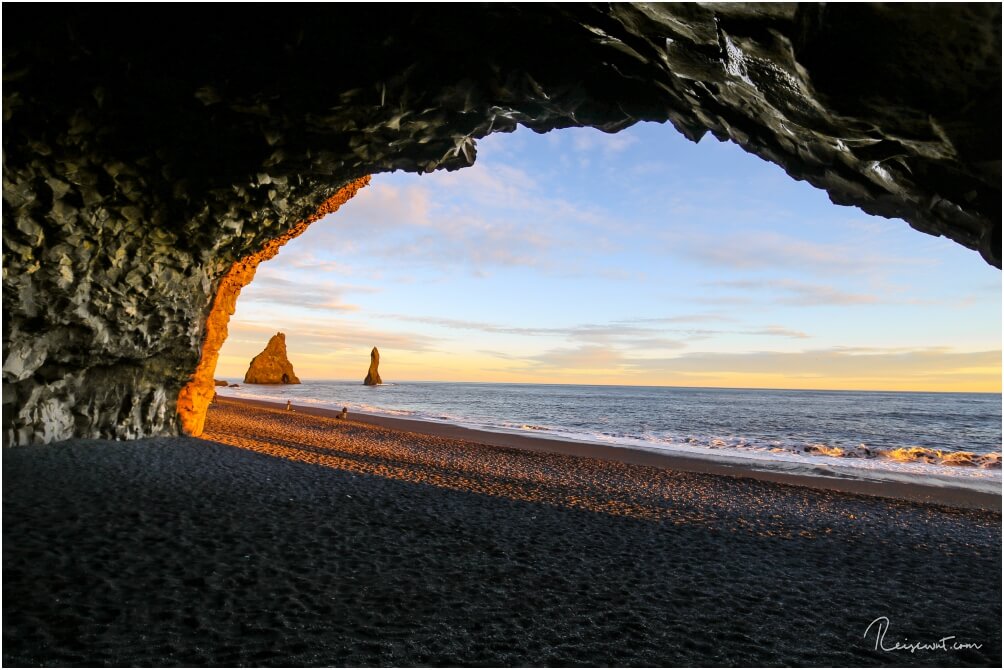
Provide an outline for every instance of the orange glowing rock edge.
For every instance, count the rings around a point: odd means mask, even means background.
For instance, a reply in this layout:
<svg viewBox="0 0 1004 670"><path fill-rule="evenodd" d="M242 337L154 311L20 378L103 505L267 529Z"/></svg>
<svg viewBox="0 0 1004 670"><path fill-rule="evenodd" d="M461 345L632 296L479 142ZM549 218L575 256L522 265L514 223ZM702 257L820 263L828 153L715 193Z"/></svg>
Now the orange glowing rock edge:
<svg viewBox="0 0 1004 670"><path fill-rule="evenodd" d="M177 412L183 433L190 436L198 436L203 433L207 409L215 393L213 376L218 360L220 350L228 335L228 323L236 308L236 302L242 288L251 282L259 264L276 256L281 247L304 232L310 224L328 214L336 211L370 181L370 177L366 176L349 183L320 205L315 213L280 236L270 241L260 250L234 263L221 281L207 319L199 363L187 385L180 391L177 402Z"/></svg>

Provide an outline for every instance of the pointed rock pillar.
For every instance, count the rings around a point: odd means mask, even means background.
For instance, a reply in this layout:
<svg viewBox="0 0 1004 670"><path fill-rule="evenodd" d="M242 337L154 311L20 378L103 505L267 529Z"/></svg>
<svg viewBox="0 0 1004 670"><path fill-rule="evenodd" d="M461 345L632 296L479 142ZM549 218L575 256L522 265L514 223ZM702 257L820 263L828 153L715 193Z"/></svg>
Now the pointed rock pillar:
<svg viewBox="0 0 1004 670"><path fill-rule="evenodd" d="M382 381L378 371L379 362L380 358L378 349L374 347L371 352L371 361L367 375L364 381L364 385L372 386L382 384Z"/></svg>

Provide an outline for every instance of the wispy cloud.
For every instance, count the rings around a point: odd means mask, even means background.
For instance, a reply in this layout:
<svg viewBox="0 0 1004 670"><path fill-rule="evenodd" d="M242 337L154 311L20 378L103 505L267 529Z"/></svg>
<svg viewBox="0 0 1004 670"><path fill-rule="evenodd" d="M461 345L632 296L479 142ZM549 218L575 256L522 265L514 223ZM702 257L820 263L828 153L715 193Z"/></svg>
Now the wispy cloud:
<svg viewBox="0 0 1004 670"><path fill-rule="evenodd" d="M570 326L548 327L522 327L448 318L401 315L381 315L398 320L427 324L455 330L476 331L485 333L531 337L553 337L589 343L613 343L624 348L659 350L683 348L684 343L678 340L665 337L665 330L646 328L621 323L599 324L586 324Z"/></svg>
<svg viewBox="0 0 1004 670"><path fill-rule="evenodd" d="M588 153L601 152L608 155L622 152L637 144L637 138L626 134L619 134L603 133L602 131L580 130L572 135L571 145L577 152Z"/></svg>
<svg viewBox="0 0 1004 670"><path fill-rule="evenodd" d="M874 295L844 291L829 285L812 283L786 279L757 281L751 280L722 281L712 282L705 285L716 287L720 287L755 293L766 294L771 301L780 304L804 306L839 305L855 305L876 304L888 300Z"/></svg>
<svg viewBox="0 0 1004 670"><path fill-rule="evenodd" d="M502 335L511 335L529 338L556 338L575 343L579 347L605 346L625 351L671 351L685 348L688 341L705 339L723 335L753 336L798 339L807 339L812 336L804 332L777 325L749 328L723 329L667 327L649 327L648 323L676 324L717 320L728 321L733 319L716 315L702 315L694 314L648 319L635 319L621 320L603 324L585 324L545 327L526 327L441 317L431 317L397 314L380 314L380 318L431 325L451 330L471 331Z"/></svg>
<svg viewBox="0 0 1004 670"><path fill-rule="evenodd" d="M617 349L608 346L594 345L583 345L577 347L552 349L541 354L524 359L539 373L553 371L571 372L579 374L595 373L599 371L610 373L622 373L629 372L633 366Z"/></svg>
<svg viewBox="0 0 1004 670"><path fill-rule="evenodd" d="M409 322L420 323L446 328L459 330L478 331L488 333L529 336L556 335L563 335L569 332L568 328L528 327L510 326L477 321L440 317L432 317L398 314L381 314L380 317Z"/></svg>
<svg viewBox="0 0 1004 670"><path fill-rule="evenodd" d="M242 291L241 300L242 304L251 303L265 303L318 310L339 311L357 311L359 306L344 302L343 295L348 290L359 292L372 292L376 289L361 287L335 287L326 282L318 283L296 281L277 276L273 274L263 273Z"/></svg>
<svg viewBox="0 0 1004 670"><path fill-rule="evenodd" d="M302 351L328 351L348 347L371 347L377 345L387 348L416 352L425 352L437 350L439 343L437 339L421 334L362 327L350 321L342 320L328 320L321 323L285 318L280 329L273 323L250 320L236 322L231 325L227 348L234 351L246 350L247 346L263 348L272 334L281 329L287 334L287 347L291 350L298 349Z"/></svg>
<svg viewBox="0 0 1004 670"><path fill-rule="evenodd" d="M836 347L793 352L703 353L688 353L662 363L667 370L689 373L749 373L783 375L805 378L830 379L863 378L888 378L925 380L940 375L969 375L974 370L1000 374L1001 351L957 352L944 347L913 349L884 349L880 348L852 349Z"/></svg>
<svg viewBox="0 0 1004 670"><path fill-rule="evenodd" d="M769 325L761 329L755 330L741 331L743 334L790 338L797 339L807 339L812 337L805 332L774 325Z"/></svg>
<svg viewBox="0 0 1004 670"><path fill-rule="evenodd" d="M690 385L766 386L782 388L941 389L1000 389L1001 351L958 352L947 348L898 349L864 348L856 349L834 348L812 349L793 352L756 351L748 352L695 352L669 356L647 357L631 355L613 346L583 345L577 347L555 348L539 354L520 357L484 351L515 364L526 374L561 379L604 374L621 378L626 383L648 383Z"/></svg>
<svg viewBox="0 0 1004 670"><path fill-rule="evenodd" d="M576 260L585 253L601 253L617 249L616 228L599 207L589 207L545 193L535 179L522 170L496 163L489 166L478 164L461 172L438 174L410 187L375 181L338 212L312 225L310 234L315 246L335 250L344 258L366 258L400 270L408 267L486 273L497 268L525 267L551 273L584 273L587 267ZM279 255L279 264L304 265L291 255ZM598 268L599 272L613 272L608 268ZM624 278L636 277L626 272Z"/></svg>
<svg viewBox="0 0 1004 670"><path fill-rule="evenodd" d="M660 328L661 332L681 333L694 338L705 338L717 335L747 335L781 337L800 339L812 337L805 332L776 325L771 325L755 328L716 329L708 328L680 328L679 324L693 323L697 324L719 322L737 322L737 317L713 313L700 313L698 314L685 314L673 316L630 319L615 322L619 324L666 324L667 328Z"/></svg>
<svg viewBox="0 0 1004 670"><path fill-rule="evenodd" d="M910 259L878 254L862 249L860 245L833 242L821 243L769 231L731 234L724 232L715 236L690 233L665 234L667 250L678 257L703 265L734 270L795 270L815 275L859 275L881 271L892 265L920 265L928 262L920 259Z"/></svg>
<svg viewBox="0 0 1004 670"><path fill-rule="evenodd" d="M297 254L285 254L274 260L268 267L280 268L285 267L292 269L309 271L313 273L334 274L352 274L351 266L345 262L328 259L311 252L301 251Z"/></svg>
<svg viewBox="0 0 1004 670"><path fill-rule="evenodd" d="M718 313L710 312L708 313L688 313L684 314L655 317L636 318L621 320L620 323L669 324L692 323L725 322L732 322L737 320L734 316L725 315Z"/></svg>

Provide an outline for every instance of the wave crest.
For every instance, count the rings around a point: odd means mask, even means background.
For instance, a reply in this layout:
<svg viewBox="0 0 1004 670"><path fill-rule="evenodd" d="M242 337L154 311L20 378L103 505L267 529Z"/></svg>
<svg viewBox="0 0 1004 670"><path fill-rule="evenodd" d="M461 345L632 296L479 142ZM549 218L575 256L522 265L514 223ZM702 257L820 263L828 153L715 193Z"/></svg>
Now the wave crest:
<svg viewBox="0 0 1004 670"><path fill-rule="evenodd" d="M953 466L963 466L1000 469L1002 467L1001 452L993 452L986 454L977 454L973 452L952 452L920 447L905 447L878 452L883 457L902 462L923 462L934 464Z"/></svg>
<svg viewBox="0 0 1004 670"><path fill-rule="evenodd" d="M820 456L836 458L867 459L886 459L897 462L990 469L1002 469L1002 452L981 453L962 451L957 452L916 446L887 449L874 448L861 444L854 447L831 446L824 443L786 444L776 441L766 450L776 454L791 453L809 456ZM705 445L712 448L730 448L759 450L754 446L748 445L745 440L731 441L719 438L711 438L704 440L693 437L688 437L682 440L685 444Z"/></svg>

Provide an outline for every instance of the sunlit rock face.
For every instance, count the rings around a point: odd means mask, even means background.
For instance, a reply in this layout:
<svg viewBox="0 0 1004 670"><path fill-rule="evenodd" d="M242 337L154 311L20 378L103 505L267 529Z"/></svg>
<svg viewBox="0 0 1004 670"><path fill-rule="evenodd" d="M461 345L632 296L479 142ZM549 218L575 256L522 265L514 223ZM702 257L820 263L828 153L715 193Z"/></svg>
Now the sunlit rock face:
<svg viewBox="0 0 1004 670"><path fill-rule="evenodd" d="M307 230L310 224L325 215L335 212L361 188L369 183L369 176L352 181L337 191L320 205L309 217L278 236L271 239L252 253L233 263L217 284L215 295L204 323L201 348L197 365L177 397L177 413L182 431L190 435L197 436L202 434L208 407L215 394L213 375L218 361L219 352L227 338L229 318L234 314L241 290L252 281L259 265L277 255L282 246ZM249 380L246 375L245 383L274 383ZM276 379L281 382L282 370ZM283 343L282 358L286 356Z"/></svg>
<svg viewBox="0 0 1004 670"><path fill-rule="evenodd" d="M288 358L284 333L280 332L271 338L263 351L252 359L244 379L244 383L259 384L299 384L300 380L296 376L291 363Z"/></svg>
<svg viewBox="0 0 1004 670"><path fill-rule="evenodd" d="M371 359L368 371L363 383L368 386L375 386L383 383L378 370L380 359L378 348L374 347L371 352Z"/></svg>
<svg viewBox="0 0 1004 670"><path fill-rule="evenodd" d="M10 6L4 13L4 134L3 423L5 444L47 442L72 436L130 438L185 430L197 435L203 395L185 392L202 360L208 319L230 269L310 218L320 204L363 175L398 169L418 172L465 167L475 159L475 139L524 124L539 132L578 125L614 132L641 120L667 121L693 140L711 131L828 191L833 201L887 217L902 217L918 230L949 237L1000 268L1000 5L571 5L406 6L389 11L377 6L242 7L240 12L204 7L131 8Z"/></svg>

